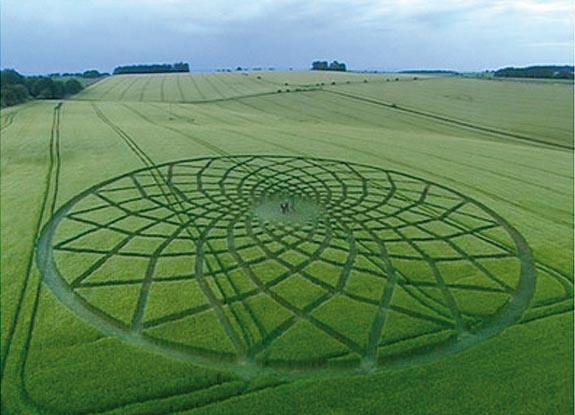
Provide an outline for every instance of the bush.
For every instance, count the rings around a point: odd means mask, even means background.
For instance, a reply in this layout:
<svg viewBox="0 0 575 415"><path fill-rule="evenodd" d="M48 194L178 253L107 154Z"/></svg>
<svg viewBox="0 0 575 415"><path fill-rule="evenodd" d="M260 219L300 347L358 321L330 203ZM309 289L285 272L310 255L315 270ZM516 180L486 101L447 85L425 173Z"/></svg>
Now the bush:
<svg viewBox="0 0 575 415"><path fill-rule="evenodd" d="M13 85L3 86L0 93L0 103L2 108L15 105L24 102L30 98L28 90L24 85L17 84Z"/></svg>

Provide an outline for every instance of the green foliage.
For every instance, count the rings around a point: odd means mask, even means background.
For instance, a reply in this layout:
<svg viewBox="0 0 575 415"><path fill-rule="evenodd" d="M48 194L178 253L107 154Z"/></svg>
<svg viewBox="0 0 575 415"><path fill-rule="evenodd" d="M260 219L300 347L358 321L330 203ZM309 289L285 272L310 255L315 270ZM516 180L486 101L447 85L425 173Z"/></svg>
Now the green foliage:
<svg viewBox="0 0 575 415"><path fill-rule="evenodd" d="M338 61L334 61L328 64L328 62L326 61L314 61L312 64L312 70L326 71L337 71L344 72L347 70L346 65L345 63L339 63Z"/></svg>
<svg viewBox="0 0 575 415"><path fill-rule="evenodd" d="M513 78L529 78L552 79L574 79L574 66L531 66L529 67L521 68L509 67L498 70L494 72L494 77Z"/></svg>
<svg viewBox="0 0 575 415"><path fill-rule="evenodd" d="M26 78L13 69L5 69L0 72L0 85L4 86L17 85L26 85Z"/></svg>
<svg viewBox="0 0 575 415"><path fill-rule="evenodd" d="M15 85L11 85L3 86L0 90L0 103L1 107L6 107L16 105L23 102L27 101L30 97L29 92L25 85L17 84Z"/></svg>
<svg viewBox="0 0 575 415"><path fill-rule="evenodd" d="M144 65L146 64L137 65L119 66L114 69L114 75L127 74L140 74L155 73L190 72L189 64L181 62L180 63L170 64L156 64Z"/></svg>
<svg viewBox="0 0 575 415"><path fill-rule="evenodd" d="M16 105L24 102L31 98L36 99L61 99L76 94L85 88L78 80L72 78L65 81L55 80L51 77L36 76L32 77L24 77L14 70L10 69L0 71L1 78L0 87L0 101L2 107L6 107Z"/></svg>
<svg viewBox="0 0 575 415"><path fill-rule="evenodd" d="M65 94L68 95L73 95L79 92L83 89L84 89L82 85L78 80L74 79L70 79L66 81L65 80L64 86Z"/></svg>
<svg viewBox="0 0 575 415"><path fill-rule="evenodd" d="M0 72L0 104L2 108L5 107L19 104L26 101L30 97L29 91L26 85L26 78L14 70L12 69L6 69L1 71Z"/></svg>
<svg viewBox="0 0 575 415"><path fill-rule="evenodd" d="M98 78L100 77L109 75L110 74L102 73L101 73L97 70L87 70L82 73L82 77L85 78Z"/></svg>

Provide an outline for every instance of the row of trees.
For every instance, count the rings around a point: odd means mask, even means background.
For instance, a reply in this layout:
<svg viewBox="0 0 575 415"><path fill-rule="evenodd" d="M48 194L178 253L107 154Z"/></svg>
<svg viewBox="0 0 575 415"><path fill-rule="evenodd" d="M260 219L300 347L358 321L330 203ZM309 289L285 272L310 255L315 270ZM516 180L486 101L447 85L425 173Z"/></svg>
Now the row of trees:
<svg viewBox="0 0 575 415"><path fill-rule="evenodd" d="M185 72L190 72L190 68L188 63L180 62L181 63L169 64L146 64L132 65L122 66L116 67L113 73L115 74L137 74L160 73Z"/></svg>
<svg viewBox="0 0 575 415"><path fill-rule="evenodd" d="M12 69L0 70L0 103L1 107L5 107L19 104L30 99L60 99L80 92L84 87L77 79L73 78L65 80L55 80L47 76L38 76L26 77Z"/></svg>
<svg viewBox="0 0 575 415"><path fill-rule="evenodd" d="M518 68L510 67L501 69L494 72L494 77L532 78L555 79L574 79L574 66L530 66L532 67Z"/></svg>
<svg viewBox="0 0 575 415"><path fill-rule="evenodd" d="M328 64L328 62L326 61L316 61L312 63L312 70L333 71L346 71L346 64L344 63L339 63L339 62L334 60L334 61Z"/></svg>
<svg viewBox="0 0 575 415"><path fill-rule="evenodd" d="M52 73L47 76L54 78L63 77L72 77L90 79L101 78L99 77L109 76L110 74L106 72L103 73L93 69L94 70L88 70L83 72L71 73L68 72L64 73Z"/></svg>

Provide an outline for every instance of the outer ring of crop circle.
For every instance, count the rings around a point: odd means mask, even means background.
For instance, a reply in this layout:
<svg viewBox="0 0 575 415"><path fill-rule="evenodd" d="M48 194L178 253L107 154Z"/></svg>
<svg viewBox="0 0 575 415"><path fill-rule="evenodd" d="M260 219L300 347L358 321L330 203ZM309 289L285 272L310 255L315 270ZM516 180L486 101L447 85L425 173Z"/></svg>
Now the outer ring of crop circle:
<svg viewBox="0 0 575 415"><path fill-rule="evenodd" d="M441 184L408 174L363 163L350 162L334 159L263 154L251 155L240 154L225 156L208 156L167 162L148 167L140 168L104 181L92 186L75 196L59 208L43 228L36 244L36 262L44 282L63 304L93 326L107 334L148 351L162 355L172 359L187 361L204 366L234 371L238 373L253 373L253 369L275 372L279 371L299 375L322 375L339 374L343 371L360 373L409 366L433 360L459 352L499 334L506 328L518 321L532 298L535 288L535 268L531 250L524 237L510 224L493 210L477 200ZM214 358L192 354L185 350L170 346L130 331L108 319L95 319L101 312L74 292L61 275L55 263L51 243L59 224L76 203L93 193L93 191L114 182L142 172L177 164L208 160L241 159L243 158L303 159L319 162L342 163L391 173L419 181L425 182L458 196L464 200L473 204L495 219L513 240L518 250L517 256L521 265L518 285L511 300L478 331L472 335L467 335L445 342L434 347L433 353L429 353L401 356L382 364L365 367L345 368L321 367L302 370L300 366L293 369L272 367L258 364L248 364L235 358L228 358L222 353L214 352Z"/></svg>

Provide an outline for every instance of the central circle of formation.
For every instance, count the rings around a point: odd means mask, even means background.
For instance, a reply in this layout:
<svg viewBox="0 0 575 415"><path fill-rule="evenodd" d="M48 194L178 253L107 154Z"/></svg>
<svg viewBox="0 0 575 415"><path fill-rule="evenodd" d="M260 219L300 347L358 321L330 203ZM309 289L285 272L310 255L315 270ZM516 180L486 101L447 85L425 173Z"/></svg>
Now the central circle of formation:
<svg viewBox="0 0 575 415"><path fill-rule="evenodd" d="M530 251L520 234L488 207L447 187L401 173L370 166L332 160L275 156L228 156L179 161L138 170L90 188L64 205L44 228L38 244L37 261L45 282L63 303L100 330L145 349L176 358L217 367L239 367L252 366L302 370L370 369L430 359L463 349L496 334L519 319L533 289Z"/></svg>

